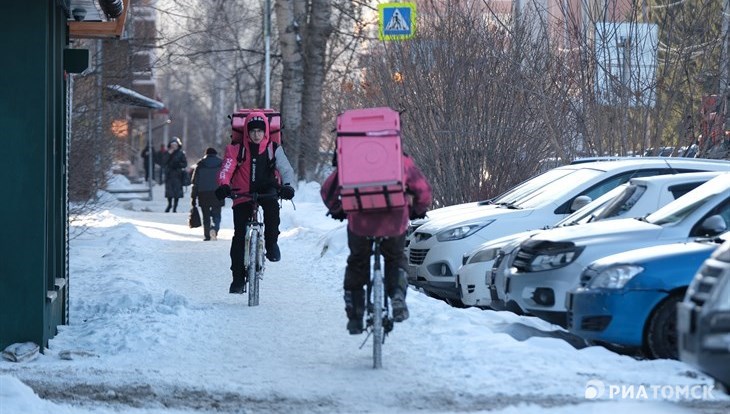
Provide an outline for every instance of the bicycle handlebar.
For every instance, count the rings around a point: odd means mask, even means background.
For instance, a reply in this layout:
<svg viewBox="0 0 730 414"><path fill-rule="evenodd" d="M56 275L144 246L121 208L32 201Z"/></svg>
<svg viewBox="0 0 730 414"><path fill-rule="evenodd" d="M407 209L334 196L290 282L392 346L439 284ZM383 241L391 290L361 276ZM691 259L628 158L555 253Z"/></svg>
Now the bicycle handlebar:
<svg viewBox="0 0 730 414"><path fill-rule="evenodd" d="M257 192L239 193L231 192L230 198L234 200L238 198L245 197L250 197L255 203L258 199L273 198L280 198L278 193L267 193L261 194ZM236 191L238 189L232 189L232 191Z"/></svg>

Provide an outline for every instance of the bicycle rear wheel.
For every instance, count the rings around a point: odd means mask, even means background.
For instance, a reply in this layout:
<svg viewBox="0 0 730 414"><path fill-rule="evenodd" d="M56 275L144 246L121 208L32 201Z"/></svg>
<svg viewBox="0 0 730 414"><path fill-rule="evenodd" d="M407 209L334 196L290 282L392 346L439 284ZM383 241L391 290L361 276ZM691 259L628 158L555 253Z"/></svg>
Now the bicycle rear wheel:
<svg viewBox="0 0 730 414"><path fill-rule="evenodd" d="M384 302L384 289L382 275L381 271L378 269L374 271L372 283L373 328L373 368L382 368L382 346L384 338L383 316Z"/></svg>
<svg viewBox="0 0 730 414"><path fill-rule="evenodd" d="M257 270L260 245L259 241L260 235L255 229L251 234L249 248L248 266L247 270L248 280L248 306L258 306L259 302L259 283L258 272Z"/></svg>

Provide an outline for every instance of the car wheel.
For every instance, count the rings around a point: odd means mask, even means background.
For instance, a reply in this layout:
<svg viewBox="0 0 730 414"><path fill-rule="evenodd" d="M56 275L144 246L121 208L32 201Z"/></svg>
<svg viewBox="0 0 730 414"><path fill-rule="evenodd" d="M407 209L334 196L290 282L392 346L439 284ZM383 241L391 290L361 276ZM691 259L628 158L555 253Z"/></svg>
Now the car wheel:
<svg viewBox="0 0 730 414"><path fill-rule="evenodd" d="M466 308L469 306L467 306L459 299L451 299L447 298L443 300L451 306L457 308Z"/></svg>
<svg viewBox="0 0 730 414"><path fill-rule="evenodd" d="M676 309L677 305L682 299L681 295L675 294L662 301L653 311L648 321L645 334L644 347L644 351L649 357L657 359L678 359L678 343L676 322L677 316Z"/></svg>

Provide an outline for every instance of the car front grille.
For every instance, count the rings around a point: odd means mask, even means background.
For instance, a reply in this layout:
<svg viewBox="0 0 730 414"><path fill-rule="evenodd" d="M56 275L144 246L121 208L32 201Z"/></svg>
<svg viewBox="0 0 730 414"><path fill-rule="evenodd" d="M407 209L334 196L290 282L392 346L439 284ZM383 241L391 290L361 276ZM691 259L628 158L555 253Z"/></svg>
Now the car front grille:
<svg viewBox="0 0 730 414"><path fill-rule="evenodd" d="M714 265L710 262L703 265L699 271L700 277L691 295L690 300L698 306L702 306L709 297L712 290L723 271L723 269Z"/></svg>
<svg viewBox="0 0 730 414"><path fill-rule="evenodd" d="M409 264L416 265L420 265L424 262L425 258L428 253L429 249L409 249Z"/></svg>
<svg viewBox="0 0 730 414"><path fill-rule="evenodd" d="M604 331L611 321L612 316L608 315L601 315L599 316L587 316L582 318L580 326L581 330L592 331Z"/></svg>

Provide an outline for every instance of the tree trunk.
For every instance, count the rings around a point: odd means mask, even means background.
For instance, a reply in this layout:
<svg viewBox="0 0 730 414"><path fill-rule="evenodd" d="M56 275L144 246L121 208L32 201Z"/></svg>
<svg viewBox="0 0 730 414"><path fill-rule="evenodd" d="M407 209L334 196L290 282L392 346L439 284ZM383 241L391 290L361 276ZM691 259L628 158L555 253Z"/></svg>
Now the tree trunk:
<svg viewBox="0 0 730 414"><path fill-rule="evenodd" d="M330 20L332 12L330 0L313 0L308 24L304 41L305 46L304 75L304 89L302 99L302 121L300 135L302 140L301 151L297 160L301 177L310 180L318 158L320 138L322 134L323 88L326 72L325 66L327 43L332 30Z"/></svg>
<svg viewBox="0 0 730 414"><path fill-rule="evenodd" d="M303 137L300 133L302 120L302 100L304 88L304 71L303 46L300 30L301 24L305 21L306 11L305 6L306 2L289 0L275 0L274 4L283 66L282 75L282 92L280 110L282 114L282 139L286 151L298 176L304 175L297 161L301 157Z"/></svg>

